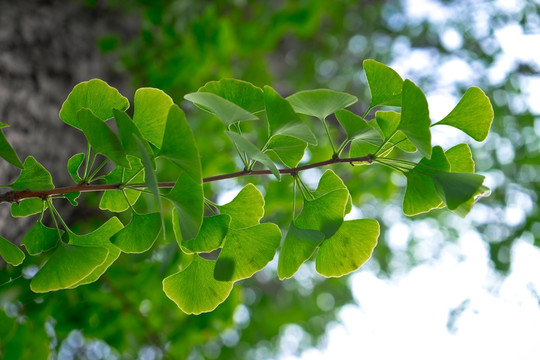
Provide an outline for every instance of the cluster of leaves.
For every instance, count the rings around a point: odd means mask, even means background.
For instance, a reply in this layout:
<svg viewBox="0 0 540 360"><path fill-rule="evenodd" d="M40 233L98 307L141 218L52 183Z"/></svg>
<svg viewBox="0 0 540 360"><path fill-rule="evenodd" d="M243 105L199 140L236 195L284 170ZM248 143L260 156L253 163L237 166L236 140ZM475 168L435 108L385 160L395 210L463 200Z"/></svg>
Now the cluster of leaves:
<svg viewBox="0 0 540 360"><path fill-rule="evenodd" d="M115 89L98 79L77 84L62 106L60 117L64 122L82 131L88 141L87 153L76 154L68 161L67 168L76 186L54 189L50 173L31 156L22 163L2 135L0 156L22 169L20 176L9 186L13 191L4 194L2 200L12 202L12 216L41 215L21 242L31 256L42 254L46 260L29 285L34 292L46 292L77 287L97 281L122 253L141 253L149 250L161 233L166 240L166 229L171 229L183 256L178 271L162 280L164 293L189 315L212 311L229 296L235 282L249 278L268 264L279 249L278 274L280 279L292 277L302 264L315 255L316 271L325 277L338 277L356 270L370 258L379 236L379 224L373 219L343 219L352 209L351 194L339 176L330 169L322 175L315 190L309 189L299 174L304 169L341 162L357 165L381 164L403 174L408 180L402 208L408 216L444 207L464 217L475 201L488 193L481 175L475 174L471 151L465 143L446 150L431 144L431 126L444 125L456 127L478 141L485 140L494 115L489 100L479 88L470 88L451 112L441 120L431 125L425 94L411 81L402 79L394 70L373 60L365 60L364 66L371 94L371 104L362 117L344 109L357 101L355 95L324 89L302 91L284 98L268 85L262 89L243 81L229 79L211 82L184 98L223 121L227 135L236 149L244 168L239 172L203 178L201 161L194 135L184 113L167 94L158 89L142 88L135 93L133 119L126 112L130 102ZM241 176L270 174L279 181L285 173L293 178L293 216L283 240L279 226L268 222L260 222L264 215L265 201L259 189L249 182L228 204L219 205L204 196L203 183ZM125 225L115 215L89 234L77 234L68 227L53 204L55 198L66 198L75 206L82 191L104 191L99 208L117 213L129 212L132 219ZM318 118L326 132L333 156L326 161L299 166L308 145L315 149L319 142L303 117ZM11 265L20 265L26 255L17 247L0 236L0 255ZM339 146L335 145L326 119L334 113L346 136ZM256 145L242 128L254 121L265 123L265 127L257 126L264 140L263 146ZM161 162L175 165L177 179L173 182L161 182L157 175ZM152 212L137 206L142 192L152 194L157 211ZM401 154L419 152L422 157L418 162L394 157L396 151ZM390 106L402 111L378 110L371 121L364 120L372 108ZM296 216L296 189L303 198L302 208ZM114 163L114 169L106 175L99 175L108 161ZM46 213L53 221L55 228L47 227L43 222ZM117 131L113 131L105 121L114 118ZM166 222L165 212L172 214L171 223Z"/></svg>

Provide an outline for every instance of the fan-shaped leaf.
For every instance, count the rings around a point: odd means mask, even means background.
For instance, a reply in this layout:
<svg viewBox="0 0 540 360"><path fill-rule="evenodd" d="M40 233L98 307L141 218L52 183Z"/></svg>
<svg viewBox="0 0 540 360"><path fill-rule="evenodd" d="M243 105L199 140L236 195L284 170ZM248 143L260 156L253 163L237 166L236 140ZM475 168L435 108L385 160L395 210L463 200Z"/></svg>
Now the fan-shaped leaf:
<svg viewBox="0 0 540 360"><path fill-rule="evenodd" d="M145 148L148 154L153 155L153 151L148 143L144 138L136 124L133 121L125 112L114 109L113 112L122 146L127 154L141 158L139 148L134 138L134 136L138 138Z"/></svg>
<svg viewBox="0 0 540 360"><path fill-rule="evenodd" d="M326 237L332 236L340 226L344 218L346 205L349 197L349 192L345 189L337 189L313 200L305 199L303 209L294 222L295 226L301 229L308 229L320 231L324 233Z"/></svg>
<svg viewBox="0 0 540 360"><path fill-rule="evenodd" d="M402 102L402 107L401 120L398 128L404 132L405 134L418 149L423 156L429 159L432 151L431 144L430 122L428 104L425 96L421 89L417 87L414 83L406 79L403 85Z"/></svg>
<svg viewBox="0 0 540 360"><path fill-rule="evenodd" d="M52 178L49 172L38 162L32 156L28 156L25 160L23 167L24 167L17 179L13 183L9 185L13 190L27 190L25 189L36 190L51 189L55 187L52 182Z"/></svg>
<svg viewBox="0 0 540 360"><path fill-rule="evenodd" d="M157 238L161 229L161 218L159 213L139 214L133 212L131 222L111 237L110 242L120 249L123 253L141 253L150 249Z"/></svg>
<svg viewBox="0 0 540 360"><path fill-rule="evenodd" d="M24 261L25 255L23 251L6 239L0 236L0 256L8 263L13 266L18 266Z"/></svg>
<svg viewBox="0 0 540 360"><path fill-rule="evenodd" d="M320 119L325 119L328 115L332 114L353 104L359 100L354 96L346 93L325 89L318 89L314 90L307 90L298 92L286 98L293 107L296 112L316 117Z"/></svg>
<svg viewBox="0 0 540 360"><path fill-rule="evenodd" d="M269 139L265 153L273 154L286 166L290 168L296 167L303 157L307 144L307 143L294 137L283 135L274 135Z"/></svg>
<svg viewBox="0 0 540 360"><path fill-rule="evenodd" d="M264 103L263 90L248 82L234 79L223 79L219 81L210 81L198 90L198 92L205 92L212 93L235 104L251 113L256 113L264 110Z"/></svg>
<svg viewBox="0 0 540 360"><path fill-rule="evenodd" d="M131 189L125 189L121 190L109 190L104 192L99 204L99 208L103 210L108 210L114 212L122 212L128 209L130 204L134 204L138 199L141 193L139 191ZM121 183L135 176L132 181L134 183L140 183L144 182L145 176L145 172L140 170L143 166L140 160L136 157L132 156L127 156L131 166L131 169L117 168L115 169L105 176L104 175L105 184L112 184Z"/></svg>
<svg viewBox="0 0 540 360"><path fill-rule="evenodd" d="M241 107L215 94L204 92L198 92L196 93L192 93L185 95L185 99L194 103L202 109L215 115L225 123L228 127L237 122L256 120L259 118Z"/></svg>
<svg viewBox="0 0 540 360"><path fill-rule="evenodd" d="M14 217L24 217L39 213L43 210L43 201L39 198L30 198L28 199L24 199L17 203L11 203L11 215Z"/></svg>
<svg viewBox="0 0 540 360"><path fill-rule="evenodd" d="M450 210L454 210L459 206L472 198L481 187L485 177L477 174L457 173L441 172L437 172L432 176L438 193L445 204Z"/></svg>
<svg viewBox="0 0 540 360"><path fill-rule="evenodd" d="M372 108L379 105L396 106L401 106L402 102L402 93L403 79L394 70L387 66L374 60L368 59L363 62L363 64L372 98L370 107Z"/></svg>
<svg viewBox="0 0 540 360"><path fill-rule="evenodd" d="M194 252L210 252L217 249L222 246L223 241L228 231L231 220L229 215L222 214L208 217L204 217L202 225L199 233L195 239L187 241L182 241L180 245L187 250Z"/></svg>
<svg viewBox="0 0 540 360"><path fill-rule="evenodd" d="M133 121L139 130L143 137L158 148L161 148L162 141L164 134L168 113L173 101L168 95L161 90L153 88L141 88L136 91L134 98L134 110Z"/></svg>
<svg viewBox="0 0 540 360"><path fill-rule="evenodd" d="M0 157L17 167L23 169L23 165L20 160L17 154L7 140L3 132L0 129ZM9 125L0 122L0 128L8 127Z"/></svg>
<svg viewBox="0 0 540 360"><path fill-rule="evenodd" d="M264 216L264 199L261 193L253 184L249 183L242 189L232 201L224 205L217 207L221 214L225 214L231 216L230 229L237 229L249 227L259 224L260 219Z"/></svg>
<svg viewBox="0 0 540 360"><path fill-rule="evenodd" d="M38 220L36 224L24 235L21 245L24 245L27 251L31 255L37 255L43 252L54 248L58 243L59 239L59 234L57 229L49 228L42 224L41 220ZM60 229L60 236L65 232Z"/></svg>
<svg viewBox="0 0 540 360"><path fill-rule="evenodd" d="M369 124L359 116L347 110L340 110L336 113L336 117L346 132L348 140L359 139L366 142L376 145L381 144L383 140L381 136L377 130L371 126L367 125Z"/></svg>

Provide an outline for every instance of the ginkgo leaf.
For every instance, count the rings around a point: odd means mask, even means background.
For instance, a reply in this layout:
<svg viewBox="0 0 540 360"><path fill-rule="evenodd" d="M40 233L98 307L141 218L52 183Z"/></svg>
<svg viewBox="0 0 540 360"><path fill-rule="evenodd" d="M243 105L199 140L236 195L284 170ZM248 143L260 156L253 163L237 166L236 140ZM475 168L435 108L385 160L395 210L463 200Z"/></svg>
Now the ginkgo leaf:
<svg viewBox="0 0 540 360"><path fill-rule="evenodd" d="M339 277L354 271L366 262L370 257L376 245L380 230L378 222L372 219L358 219L343 222L335 234L331 237L324 240L320 246L316 258L316 269L319 274L328 277Z"/></svg>
<svg viewBox="0 0 540 360"><path fill-rule="evenodd" d="M445 172L437 172L432 176L438 193L448 209L453 210L473 197L481 187L485 177L481 175L476 174Z"/></svg>
<svg viewBox="0 0 540 360"><path fill-rule="evenodd" d="M138 138L145 148L148 154L153 155L153 152L147 141L144 138L139 129L132 119L125 112L114 109L113 112L122 146L127 154L141 158L141 156L135 137Z"/></svg>
<svg viewBox="0 0 540 360"><path fill-rule="evenodd" d="M104 191L99 204L99 208L103 210L108 210L114 212L122 212L128 209L130 205L136 202L140 196L141 192L133 189L120 189L118 190L110 190ZM119 168L115 169L105 176L103 178L106 184L115 184L124 182L133 177L132 183L143 183L145 179L145 173L140 159L134 156L128 155L128 160L130 163L131 169Z"/></svg>
<svg viewBox="0 0 540 360"><path fill-rule="evenodd" d="M278 275L281 280L292 277L303 263L309 259L324 239L325 235L321 231L300 229L296 227L291 223L290 225L279 254L278 267Z"/></svg>
<svg viewBox="0 0 540 360"><path fill-rule="evenodd" d="M162 141L164 134L168 113L173 101L166 93L161 90L153 88L141 88L136 91L134 98L134 108L133 121L139 130L143 137L158 148L161 148Z"/></svg>
<svg viewBox="0 0 540 360"><path fill-rule="evenodd" d="M13 148L9 143L6 138L2 130L0 130L0 157L17 167L23 169L23 165L20 160L17 154ZM9 125L0 122L0 128L8 127Z"/></svg>
<svg viewBox="0 0 540 360"><path fill-rule="evenodd" d="M274 257L281 240L281 232L277 225L270 223L263 223L248 228L238 229L230 229L226 236L223 247L217 260L214 272L214 276L217 280L224 281L236 281L250 277L256 272L265 267Z"/></svg>
<svg viewBox="0 0 540 360"><path fill-rule="evenodd" d="M294 137L282 135L274 135L269 139L265 153L276 156L282 164L290 168L296 167L303 157L307 144L307 143Z"/></svg>
<svg viewBox="0 0 540 360"><path fill-rule="evenodd" d="M428 104L425 96L421 89L408 79L403 82L401 122L399 124L398 129L402 130L405 134L418 149L423 156L429 159L432 151L431 144L430 122Z"/></svg>
<svg viewBox="0 0 540 360"><path fill-rule="evenodd" d="M25 190L27 189L34 190L53 189L54 187L50 173L38 162L36 161L34 157L30 156L25 159L23 167L24 167L17 179L13 183L9 185L13 190Z"/></svg>
<svg viewBox="0 0 540 360"><path fill-rule="evenodd" d="M264 110L265 106L264 103L263 90L248 82L235 79L223 79L218 81L211 81L205 84L203 87L199 88L198 92L205 92L212 93L230 102L235 104L251 113L256 113Z"/></svg>
<svg viewBox="0 0 540 360"><path fill-rule="evenodd" d="M249 158L259 162L266 166L279 181L281 179L279 171L273 161L266 154L261 151L254 145L246 139L237 133L233 132L225 131L227 135L231 140L238 147L239 151L246 153Z"/></svg>
<svg viewBox="0 0 540 360"><path fill-rule="evenodd" d="M175 302L180 309L187 314L198 314L212 311L228 297L233 287L233 282L219 281L214 278L214 271L215 261L205 260L195 255L189 266L183 270L168 277L163 280L163 290L168 297Z"/></svg>
<svg viewBox="0 0 540 360"><path fill-rule="evenodd" d="M77 113L78 119L78 123L89 143L96 153L101 153L118 165L124 167L129 168L130 165L118 136L109 128L107 124L94 115L89 109L83 108Z"/></svg>
<svg viewBox="0 0 540 360"><path fill-rule="evenodd" d="M370 108L381 105L394 106L401 106L402 102L402 93L403 79L391 68L381 63L371 59L363 61L363 67L365 71L372 98Z"/></svg>
<svg viewBox="0 0 540 360"><path fill-rule="evenodd" d="M465 93L453 110L444 118L433 125L447 125L452 126L461 130L477 141L483 141L487 136L491 127L494 115L493 109L489 99L481 89L477 87L470 87Z"/></svg>
<svg viewBox="0 0 540 360"><path fill-rule="evenodd" d="M17 266L21 264L24 260L25 256L24 252L15 245L6 239L0 236L0 257L8 263L13 266Z"/></svg>
<svg viewBox="0 0 540 360"><path fill-rule="evenodd" d="M123 253L141 253L150 249L157 238L161 230L161 218L159 213L139 214L133 211L131 222L111 237L110 242L120 249Z"/></svg>
<svg viewBox="0 0 540 360"><path fill-rule="evenodd" d="M198 92L196 93L191 93L184 96L185 99L191 101L202 109L215 115L225 123L229 127L233 124L238 122L247 121L258 120L258 117L239 106L215 94L206 92Z"/></svg>
<svg viewBox="0 0 540 360"><path fill-rule="evenodd" d="M346 205L349 198L349 192L345 189L337 189L313 200L305 199L303 209L294 222L295 226L301 229L308 229L320 231L324 233L326 237L332 236L340 226L344 218Z"/></svg>
<svg viewBox="0 0 540 360"><path fill-rule="evenodd" d="M11 215L14 217L24 217L39 213L43 210L43 200L39 198L31 198L27 199L23 199L18 203L11 203Z"/></svg>
<svg viewBox="0 0 540 360"><path fill-rule="evenodd" d="M381 136L377 130L371 126L369 126L367 122L359 116L347 110L339 110L336 114L337 119L346 132L348 140L360 139L363 141L376 145L381 144L383 140Z"/></svg>
<svg viewBox="0 0 540 360"><path fill-rule="evenodd" d="M317 198L325 195L335 190L340 189L344 189L348 191L347 187L341 178L331 169L327 169L323 174L319 180L317 188L313 193L314 197ZM350 193L346 205L345 214L347 214L351 211L352 207L352 199Z"/></svg>
<svg viewBox="0 0 540 360"><path fill-rule="evenodd" d="M63 104L59 114L60 118L66 123L77 128L81 129L77 113L82 109L85 108L92 112L96 117L103 121L107 120L113 117L113 109L124 111L129 108L129 103L127 99L119 93L117 89L113 88L103 81L99 79L94 79L84 82L82 82L75 86Z"/></svg>
<svg viewBox="0 0 540 360"><path fill-rule="evenodd" d="M401 120L401 114L393 111L377 111L375 114L375 119L370 122L374 127L379 129L381 134L387 142L386 146L379 151L379 157L388 149L395 146L404 151L409 152L415 152L417 149L415 145L410 141L402 131L397 129Z"/></svg>
<svg viewBox="0 0 540 360"><path fill-rule="evenodd" d="M316 117L320 119L325 119L328 115L332 114L353 104L359 100L354 96L346 93L325 89L318 89L314 90L307 90L298 92L286 98L293 107L296 112Z"/></svg>
<svg viewBox="0 0 540 360"><path fill-rule="evenodd" d="M193 252L210 252L221 247L224 239L228 232L231 219L230 215L220 214L219 215L204 217L200 231L195 239L187 241L182 241L180 245L186 249Z"/></svg>
<svg viewBox="0 0 540 360"><path fill-rule="evenodd" d="M261 193L253 184L249 183L240 191L232 201L226 204L217 207L221 215L224 214L231 216L230 229L236 229L250 227L259 224L260 219L264 216L264 199Z"/></svg>
<svg viewBox="0 0 540 360"><path fill-rule="evenodd" d="M47 227L42 224L41 220L38 220L34 226L24 235L21 245L24 245L27 251L31 255L37 255L45 251L53 249L58 243L60 239L64 232L63 230L59 230Z"/></svg>
<svg viewBox="0 0 540 360"><path fill-rule="evenodd" d="M79 170L85 158L85 154L83 153L79 153L75 155L74 155L68 160L67 167L68 172L71 177L76 184L79 184L82 180L82 179L79 174Z"/></svg>

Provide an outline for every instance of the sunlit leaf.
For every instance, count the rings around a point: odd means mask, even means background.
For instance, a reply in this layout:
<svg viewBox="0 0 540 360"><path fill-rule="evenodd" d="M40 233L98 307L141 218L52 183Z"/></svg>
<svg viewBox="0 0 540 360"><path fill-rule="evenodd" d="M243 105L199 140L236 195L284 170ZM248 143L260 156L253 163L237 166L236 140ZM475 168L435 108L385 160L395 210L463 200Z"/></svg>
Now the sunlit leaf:
<svg viewBox="0 0 540 360"><path fill-rule="evenodd" d="M223 214L212 216L204 217L202 225L198 235L195 239L181 242L182 246L192 252L210 252L221 247L224 239L228 231L231 220L230 216Z"/></svg>
<svg viewBox="0 0 540 360"><path fill-rule="evenodd" d="M141 142L145 148L148 154L153 155L153 152L147 141L144 138L139 129L135 124L131 118L125 112L114 109L113 112L122 146L127 154L141 158L139 148L134 138L134 136L138 138Z"/></svg>
<svg viewBox="0 0 540 360"><path fill-rule="evenodd" d="M327 169L323 174L319 180L317 188L313 193L314 197L317 198L325 195L335 190L340 189L344 189L348 191L347 187L341 178L331 169ZM349 195L346 206L345 213L346 214L350 212L352 208L352 199L349 193Z"/></svg>
<svg viewBox="0 0 540 360"><path fill-rule="evenodd" d="M41 220L38 220L36 224L24 235L21 245L24 245L27 251L31 255L37 255L45 251L52 249L57 245L60 238L59 233L57 229L49 228L42 224ZM60 236L65 232L60 229Z"/></svg>
<svg viewBox="0 0 540 360"><path fill-rule="evenodd" d="M134 98L134 110L133 121L141 133L144 138L160 149L164 134L168 113L173 101L168 95L161 90L153 88L141 88L136 91Z"/></svg>
<svg viewBox="0 0 540 360"><path fill-rule="evenodd" d="M113 88L103 81L98 79L93 79L85 82L82 82L75 86L63 104L59 114L60 118L66 123L75 127L81 129L77 113L84 108L88 109L98 118L104 121L113 117L112 109L116 109L122 111L129 109L129 101L119 93L117 89Z"/></svg>
<svg viewBox="0 0 540 360"><path fill-rule="evenodd" d="M251 277L256 272L265 267L274 257L281 240L281 232L277 225L270 223L263 223L248 228L238 229L230 229L226 236L222 250L217 260L214 272L214 276L217 280L224 281L235 281Z"/></svg>
<svg viewBox="0 0 540 360"><path fill-rule="evenodd" d="M472 153L470 147L466 144L459 144L445 151L445 155L450 165L451 172L466 173L474 173L475 168L475 164L472 158Z"/></svg>
<svg viewBox="0 0 540 360"><path fill-rule="evenodd" d="M282 135L273 135L268 142L266 153L274 154L284 165L290 168L296 167L303 157L305 150L307 146L307 143L294 137Z"/></svg>
<svg viewBox="0 0 540 360"><path fill-rule="evenodd" d="M280 180L280 174L276 166L272 160L266 154L262 152L254 145L246 139L237 133L226 131L226 133L233 143L235 143L238 148L241 152L245 152L250 159L257 161L261 163L267 167L278 180Z"/></svg>
<svg viewBox="0 0 540 360"><path fill-rule="evenodd" d="M23 165L20 160L17 154L7 140L3 132L0 129L0 157L17 167L22 169ZM9 125L0 122L0 128L8 127Z"/></svg>
<svg viewBox="0 0 540 360"><path fill-rule="evenodd" d="M174 274L168 277L163 280L163 290L168 297L175 302L182 311L188 314L198 314L212 311L228 297L233 287L233 282L217 281L214 277L214 271L215 261L211 261L203 259L195 255L190 265L184 270Z"/></svg>
<svg viewBox="0 0 540 360"><path fill-rule="evenodd" d="M51 189L55 187L52 182L52 178L49 172L38 162L32 156L28 156L25 160L23 169L17 179L13 183L9 185L13 190L27 190L25 189L36 190Z"/></svg>
<svg viewBox="0 0 540 360"><path fill-rule="evenodd" d="M357 219L343 222L341 226L333 236L324 240L320 246L316 258L316 268L317 272L326 277L338 277L349 273L356 270L370 258L374 248L375 248L380 231L378 222L371 219Z"/></svg>
<svg viewBox="0 0 540 360"><path fill-rule="evenodd" d="M205 84L203 87L199 88L198 92L205 92L212 93L233 103L246 110L251 113L256 113L264 110L264 105L263 90L248 82L234 79L223 79L219 81L211 81Z"/></svg>
<svg viewBox="0 0 540 360"><path fill-rule="evenodd" d="M104 191L99 204L99 208L103 210L107 210L115 212L122 212L128 209L130 204L134 204L138 199L141 193L140 191L129 189L122 190L111 190ZM127 156L131 166L131 169L117 168L115 169L105 176L103 178L106 184L112 184L121 183L128 180L134 176L132 183L143 183L145 179L145 172L141 170L143 166L140 159L133 156Z"/></svg>
<svg viewBox="0 0 540 360"><path fill-rule="evenodd" d="M215 94L204 92L198 92L196 93L192 93L185 95L184 99L191 101L204 110L213 114L214 114L225 123L228 127L236 122L258 120L258 117L247 111L241 107Z"/></svg>
<svg viewBox="0 0 540 360"><path fill-rule="evenodd" d="M14 217L25 217L31 215L36 214L41 212L43 208L43 200L39 198L31 198L27 199L23 199L18 203L11 203L11 215Z"/></svg>
<svg viewBox="0 0 540 360"><path fill-rule="evenodd" d="M395 146L406 152L415 152L417 149L415 145L408 139L402 131L397 129L401 120L401 114L393 111L377 111L375 115L375 119L370 122L375 126L379 128L384 139L387 140L387 145L382 149L380 153L384 153L386 149Z"/></svg>
<svg viewBox="0 0 540 360"><path fill-rule="evenodd" d="M381 105L396 106L401 106L402 102L402 92L403 80L393 69L381 63L371 59L363 61L363 67L365 71L372 98L370 108Z"/></svg>
<svg viewBox="0 0 540 360"><path fill-rule="evenodd" d="M349 192L345 189L337 189L313 200L304 199L304 207L294 222L295 226L301 229L308 229L320 231L324 233L326 237L332 236L340 226L344 218L346 205L349 197Z"/></svg>
<svg viewBox="0 0 540 360"><path fill-rule="evenodd" d="M438 192L435 187L432 176L435 172L435 170L450 171L450 165L441 147L437 146L433 148L432 159L423 158L412 170L406 173L407 181L407 185L403 202L403 210L406 215L410 216L430 211L431 209L438 208L442 202Z"/></svg>
<svg viewBox="0 0 540 360"><path fill-rule="evenodd" d="M321 232L314 230L306 230L297 228L291 223L280 251L278 263L278 275L281 280L292 277L303 263L308 260L312 256L319 245L324 239L325 235Z"/></svg>
<svg viewBox="0 0 540 360"><path fill-rule="evenodd" d="M371 126L367 125L369 124L359 116L347 110L339 110L336 114L337 119L346 132L348 140L359 139L366 142L376 145L381 144L383 140L381 136L377 130Z"/></svg>
<svg viewBox="0 0 540 360"><path fill-rule="evenodd" d="M83 153L79 153L75 155L74 155L68 160L67 165L67 169L69 174L75 183L78 184L82 181L82 179L79 174L79 170L85 158L85 154Z"/></svg>
<svg viewBox="0 0 540 360"><path fill-rule="evenodd" d="M483 141L487 136L491 127L494 115L493 109L489 99L481 89L477 87L472 87L467 90L454 109L444 118L433 125L450 125L463 131L477 141Z"/></svg>
<svg viewBox="0 0 540 360"><path fill-rule="evenodd" d="M320 119L325 119L328 115L332 114L353 104L359 100L354 96L346 93L325 89L318 89L314 90L307 90L298 92L286 98L293 107L296 112L316 117Z"/></svg>
<svg viewBox="0 0 540 360"><path fill-rule="evenodd" d="M107 248L98 246L94 247L68 245L60 241L58 248L54 252L47 262L36 274L33 278L30 284L31 290L39 293L52 291L69 288L88 276L97 268L106 261L109 251Z"/></svg>
<svg viewBox="0 0 540 360"><path fill-rule="evenodd" d="M123 253L141 253L150 249L157 238L161 230L161 218L159 213L138 214L133 211L130 223L111 237L110 242L119 248Z"/></svg>
<svg viewBox="0 0 540 360"><path fill-rule="evenodd" d="M24 252L15 245L6 239L0 236L0 257L6 262L13 266L17 266L21 264L24 260L25 256Z"/></svg>
<svg viewBox="0 0 540 360"><path fill-rule="evenodd" d="M101 153L118 165L124 167L129 168L130 165L122 146L118 137L108 126L108 125L95 116L90 110L83 108L78 113L78 123L88 141L96 153Z"/></svg>
<svg viewBox="0 0 540 360"><path fill-rule="evenodd" d="M249 183L240 191L232 201L224 205L217 207L221 214L225 214L231 216L230 229L236 229L250 227L259 224L260 219L264 216L264 199L261 193L253 184Z"/></svg>
<svg viewBox="0 0 540 360"><path fill-rule="evenodd" d="M428 104L425 96L421 89L409 80L405 80L403 85L402 102L402 107L401 120L398 128L405 134L418 149L423 156L429 159L432 151L431 144L430 122Z"/></svg>

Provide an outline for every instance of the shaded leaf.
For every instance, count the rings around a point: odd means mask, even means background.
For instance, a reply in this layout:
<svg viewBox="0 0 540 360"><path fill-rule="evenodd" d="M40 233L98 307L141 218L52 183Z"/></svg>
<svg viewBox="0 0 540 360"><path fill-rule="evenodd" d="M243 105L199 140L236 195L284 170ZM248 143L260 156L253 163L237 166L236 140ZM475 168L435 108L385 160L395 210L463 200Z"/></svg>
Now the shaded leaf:
<svg viewBox="0 0 540 360"><path fill-rule="evenodd" d="M483 141L487 136L491 127L494 115L493 109L489 99L481 89L477 87L470 87L465 93L453 110L444 118L433 125L447 125L452 126L461 130L477 141Z"/></svg>
<svg viewBox="0 0 540 360"><path fill-rule="evenodd" d="M77 128L82 129L79 123L78 114L79 110L85 108L89 110L98 118L103 121L107 120L113 117L112 109L117 109L121 111L126 111L129 107L129 101L119 93L117 89L113 88L103 81L99 79L93 79L85 82L82 82L75 86L63 104L59 114L60 118L66 123Z"/></svg>
<svg viewBox="0 0 540 360"><path fill-rule="evenodd" d="M41 220L38 220L36 224L24 235L21 245L24 245L27 251L31 255L37 255L45 251L52 249L57 245L60 238L57 229L49 228L42 224ZM65 232L60 229L60 236Z"/></svg>
<svg viewBox="0 0 540 360"><path fill-rule="evenodd" d="M193 252L209 252L221 247L224 239L228 231L231 220L229 215L222 214L208 217L204 217L202 225L199 233L195 239L181 242L181 246Z"/></svg>
<svg viewBox="0 0 540 360"><path fill-rule="evenodd" d="M123 253L141 253L150 249L157 238L161 230L161 218L159 213L139 214L133 212L131 222L111 237L110 242L119 248Z"/></svg>
<svg viewBox="0 0 540 360"><path fill-rule="evenodd" d="M324 240L320 246L316 258L316 269L319 274L328 277L337 277L342 276L356 270L370 258L374 248L375 248L380 231L378 222L371 219L358 219L344 222L333 236Z"/></svg>
<svg viewBox="0 0 540 360"><path fill-rule="evenodd" d="M230 102L235 104L251 113L256 113L264 110L264 103L263 90L248 82L234 79L223 79L218 81L211 81L205 84L203 87L199 88L198 92L205 92L212 93Z"/></svg>
<svg viewBox="0 0 540 360"><path fill-rule="evenodd" d="M232 201L224 205L218 206L219 213L231 216L230 229L236 229L250 227L259 224L260 219L264 216L264 199L261 193L253 184L249 183L240 191Z"/></svg>
<svg viewBox="0 0 540 360"><path fill-rule="evenodd" d="M274 135L269 139L265 153L274 154L284 165L290 168L296 167L303 157L307 144L307 143L294 137L282 135Z"/></svg>
<svg viewBox="0 0 540 360"><path fill-rule="evenodd" d="M257 161L261 163L267 167L278 180L280 180L280 174L276 166L272 160L266 154L262 152L254 145L246 139L237 133L227 131L225 132L234 144L235 143L238 148L241 152L245 152L250 159Z"/></svg>
<svg viewBox="0 0 540 360"><path fill-rule="evenodd" d="M414 83L406 79L403 85L402 102L402 107L401 120L398 129L402 130L405 134L418 149L423 156L429 159L432 151L431 144L430 122L428 104L425 96L421 89L417 87Z"/></svg>
<svg viewBox="0 0 540 360"><path fill-rule="evenodd" d="M304 199L304 207L294 222L295 226L301 229L308 229L320 231L324 233L326 237L332 236L340 226L344 218L346 205L349 197L349 192L345 189L337 189L313 200Z"/></svg>
<svg viewBox="0 0 540 360"><path fill-rule="evenodd" d="M371 95L371 108L381 105L394 106L402 106L402 92L403 80L393 69L381 63L371 59L363 61L363 67L365 71Z"/></svg>
<svg viewBox="0 0 540 360"><path fill-rule="evenodd" d="M485 177L481 175L475 174L444 172L437 172L432 176L438 193L448 209L453 210L473 197L481 187Z"/></svg>
<svg viewBox="0 0 540 360"><path fill-rule="evenodd" d="M359 139L366 142L376 145L381 144L383 140L381 136L377 130L371 126L367 125L369 124L359 116L347 110L339 110L336 114L337 119L346 132L348 140Z"/></svg>
<svg viewBox="0 0 540 360"><path fill-rule="evenodd" d="M334 113L355 103L358 99L352 95L327 89L317 89L315 90L308 90L298 92L286 98L293 107L296 112L316 117L320 119L324 119L329 115Z"/></svg>
<svg viewBox="0 0 540 360"><path fill-rule="evenodd" d="M190 265L185 269L168 277L163 280L163 290L168 297L175 302L182 311L188 314L198 314L212 311L228 297L233 287L233 283L221 281L214 279L214 270L215 262L203 259L195 255Z"/></svg>
<svg viewBox="0 0 540 360"><path fill-rule="evenodd" d="M215 279L222 281L235 281L251 277L256 272L265 267L274 257L281 240L281 232L277 225L269 223L263 223L248 228L238 229L230 229L226 236L222 250L220 253L215 266L214 273Z"/></svg>
<svg viewBox="0 0 540 360"><path fill-rule="evenodd" d="M317 140L315 136L311 130L307 125L302 122L293 122L287 124L280 128L276 130L275 135L285 135L293 137L301 140L306 142L311 145L317 145Z"/></svg>
<svg viewBox="0 0 540 360"><path fill-rule="evenodd" d="M191 93L184 96L185 99L194 103L202 109L215 115L225 123L229 127L236 122L258 120L258 117L247 111L241 107L215 94L204 92L199 92L195 93Z"/></svg>
<svg viewBox="0 0 540 360"><path fill-rule="evenodd" d="M108 210L114 212L122 212L126 210L137 201L140 196L141 192L136 190L126 188L122 190L110 190L104 191L99 204L99 208L102 210ZM114 184L126 181L136 174L131 183L142 183L145 179L145 171L140 171L143 166L140 160L133 156L128 156L128 160L130 164L131 168L127 169L123 168L116 168L104 177L103 178L106 184ZM125 193L125 197L122 192L123 190ZM126 201L126 197L129 203Z"/></svg>
<svg viewBox="0 0 540 360"><path fill-rule="evenodd" d="M25 256L24 252L15 245L6 239L0 236L0 255L4 260L6 262L13 266L17 266L21 264L24 260Z"/></svg>
<svg viewBox="0 0 540 360"><path fill-rule="evenodd" d="M7 140L3 132L0 129L0 157L17 167L23 169L23 165L20 160L17 154ZM0 122L0 128L8 127L9 125Z"/></svg>
<svg viewBox="0 0 540 360"><path fill-rule="evenodd" d="M75 183L78 184L83 180L80 176L79 174L79 170L85 158L85 154L83 153L79 153L75 155L74 155L68 160L67 165L67 169L69 174Z"/></svg>
<svg viewBox="0 0 540 360"><path fill-rule="evenodd" d="M295 227L293 223L291 223L280 251L278 263L278 275L281 280L292 277L303 263L309 259L314 253L316 249L324 239L325 235L321 232L314 230L306 230Z"/></svg>
<svg viewBox="0 0 540 360"><path fill-rule="evenodd" d="M404 151L409 152L415 152L417 149L415 145L410 141L402 131L397 129L401 120L401 114L391 111L377 111L375 115L375 120L372 122L374 126L379 128L384 139L387 140L387 145L382 149L380 153L384 153L386 149L390 148L394 145Z"/></svg>
<svg viewBox="0 0 540 360"><path fill-rule="evenodd" d="M38 162L31 156L25 158L24 167L19 176L13 183L9 185L12 189L17 190L27 190L25 189L36 190L51 189L55 187L52 182L52 178L49 172Z"/></svg>
<svg viewBox="0 0 540 360"><path fill-rule="evenodd" d="M153 88L139 88L136 92L134 98L134 110L133 121L139 130L143 137L158 148L160 148L164 134L168 113L173 101L166 93L161 90Z"/></svg>
<svg viewBox="0 0 540 360"><path fill-rule="evenodd" d="M125 112L114 109L113 111L114 117L116 122L120 140L123 148L127 154L141 158L141 156L138 145L134 139L134 136L138 138L141 142L145 148L148 154L153 155L153 152L147 141L144 138L136 124L133 121Z"/></svg>

